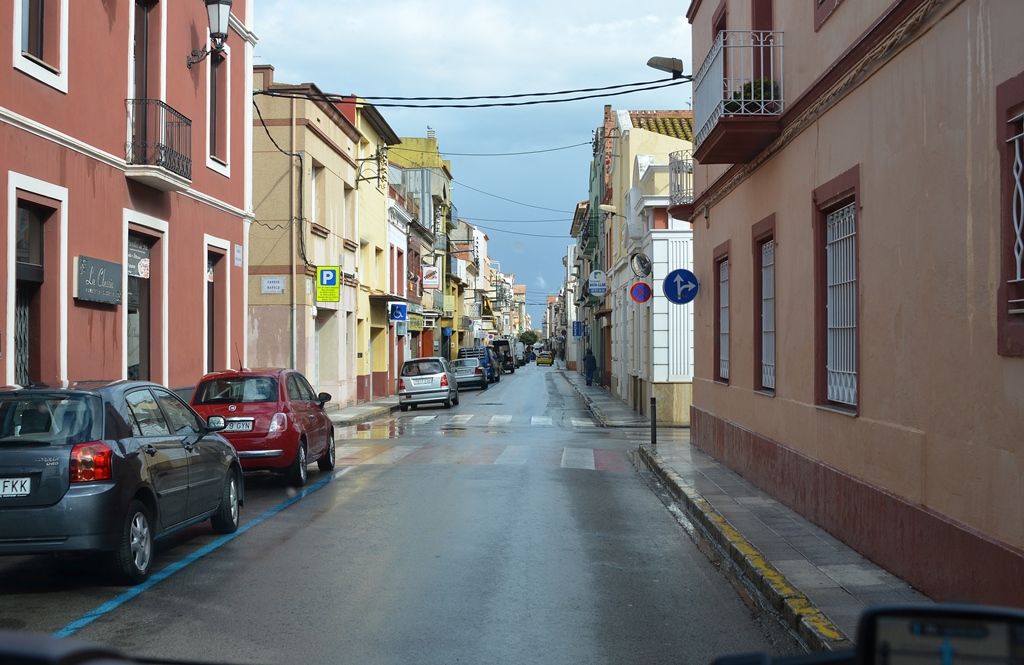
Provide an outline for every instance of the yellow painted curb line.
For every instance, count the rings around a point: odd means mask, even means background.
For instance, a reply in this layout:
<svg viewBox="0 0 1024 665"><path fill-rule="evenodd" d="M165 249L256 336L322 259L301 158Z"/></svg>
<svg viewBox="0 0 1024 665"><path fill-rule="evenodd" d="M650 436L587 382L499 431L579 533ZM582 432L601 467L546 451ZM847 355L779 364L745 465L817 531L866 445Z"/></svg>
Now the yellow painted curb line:
<svg viewBox="0 0 1024 665"><path fill-rule="evenodd" d="M733 559L742 556L742 561L736 560L742 567L744 563L751 566L760 583L761 589L771 600L774 595L779 610L797 629L806 628L819 639L821 648L830 648L832 643L845 643L849 640L810 600L769 563L762 553L723 517L703 496L687 483L674 471L665 467L656 451L652 452L641 446L639 450L651 468L657 469L663 480L671 482L693 512L705 522L705 526L716 531L726 542L720 544L729 548Z"/></svg>

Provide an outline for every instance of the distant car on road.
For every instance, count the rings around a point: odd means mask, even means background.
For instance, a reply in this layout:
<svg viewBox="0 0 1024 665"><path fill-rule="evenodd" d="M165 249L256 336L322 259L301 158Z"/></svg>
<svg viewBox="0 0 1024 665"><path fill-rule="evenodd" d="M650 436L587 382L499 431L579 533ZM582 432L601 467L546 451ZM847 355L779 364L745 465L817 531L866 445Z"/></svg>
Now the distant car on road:
<svg viewBox="0 0 1024 665"><path fill-rule="evenodd" d="M215 533L233 533L238 527L243 495L242 469L234 448L218 432L227 426L223 417L211 417L207 422L171 391L154 383L139 381L73 383L70 388L0 388L0 555L110 551L116 570L132 584L148 579L155 555L154 541L209 518Z"/></svg>
<svg viewBox="0 0 1024 665"><path fill-rule="evenodd" d="M227 370L209 373L199 381L192 398L192 405L203 417L222 416L227 420L224 435L237 449L245 472L265 470L285 474L292 486L306 485L308 465L315 460L322 471L331 471L335 465L335 438L333 424L323 407L331 398L331 394L323 392L316 394L304 376L296 370L284 368Z"/></svg>
<svg viewBox="0 0 1024 665"><path fill-rule="evenodd" d="M553 366L553 357L552 353L544 351L537 354L537 358L536 363L538 366L543 365Z"/></svg>
<svg viewBox="0 0 1024 665"><path fill-rule="evenodd" d="M416 409L420 404L433 403L440 403L446 408L459 404L459 397L457 380L446 359L442 357L428 357L405 361L401 369L398 381L398 390L400 410L404 412L411 408Z"/></svg>
<svg viewBox="0 0 1024 665"><path fill-rule="evenodd" d="M478 358L464 358L451 361L450 366L456 377L457 384L460 389L464 386L476 386L483 390L488 389L489 381L486 371Z"/></svg>

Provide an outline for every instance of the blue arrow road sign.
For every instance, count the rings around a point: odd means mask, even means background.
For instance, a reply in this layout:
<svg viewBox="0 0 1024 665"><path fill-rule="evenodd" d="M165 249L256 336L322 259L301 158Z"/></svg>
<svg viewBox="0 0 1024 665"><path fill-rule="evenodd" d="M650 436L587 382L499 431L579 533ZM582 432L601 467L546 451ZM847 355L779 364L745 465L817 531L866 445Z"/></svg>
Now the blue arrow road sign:
<svg viewBox="0 0 1024 665"><path fill-rule="evenodd" d="M677 304L686 304L694 300L699 290L699 284L695 275L691 272L685 269L678 269L669 273L664 280L663 287L665 295L670 302Z"/></svg>

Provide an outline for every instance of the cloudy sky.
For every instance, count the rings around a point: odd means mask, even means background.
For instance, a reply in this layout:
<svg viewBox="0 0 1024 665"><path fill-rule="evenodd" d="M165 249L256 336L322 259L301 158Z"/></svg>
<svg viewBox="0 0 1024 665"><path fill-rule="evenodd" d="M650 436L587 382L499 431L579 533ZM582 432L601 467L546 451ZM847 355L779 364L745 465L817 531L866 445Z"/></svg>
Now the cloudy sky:
<svg viewBox="0 0 1024 665"><path fill-rule="evenodd" d="M636 4L606 0L384 0L353 2L346 0L255 0L256 63L275 66L275 81L293 84L311 82L327 92L372 97L453 97L554 92L668 80L670 75L645 66L650 56L679 57L691 75L691 42L685 2ZM434 130L442 153L452 162L454 202L460 217L489 234L489 255L525 286L534 329L540 329L546 295L557 294L565 278L562 258L573 239L568 236L575 204L587 199L594 130L601 124L604 105L631 110L691 109L691 85L683 84L662 89L573 101L512 107L457 109L393 108L383 99L374 103L400 137L426 137L428 126ZM660 7L665 13L644 13Z"/></svg>

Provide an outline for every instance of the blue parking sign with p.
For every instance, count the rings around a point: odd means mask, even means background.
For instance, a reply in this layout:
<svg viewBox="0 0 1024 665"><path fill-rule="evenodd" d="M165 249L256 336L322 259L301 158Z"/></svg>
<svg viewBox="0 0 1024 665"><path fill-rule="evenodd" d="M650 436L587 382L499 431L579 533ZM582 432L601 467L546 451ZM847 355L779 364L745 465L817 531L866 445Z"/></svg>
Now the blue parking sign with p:
<svg viewBox="0 0 1024 665"><path fill-rule="evenodd" d="M327 267L317 267L316 300L322 302L340 302L340 295L339 268L334 266Z"/></svg>

